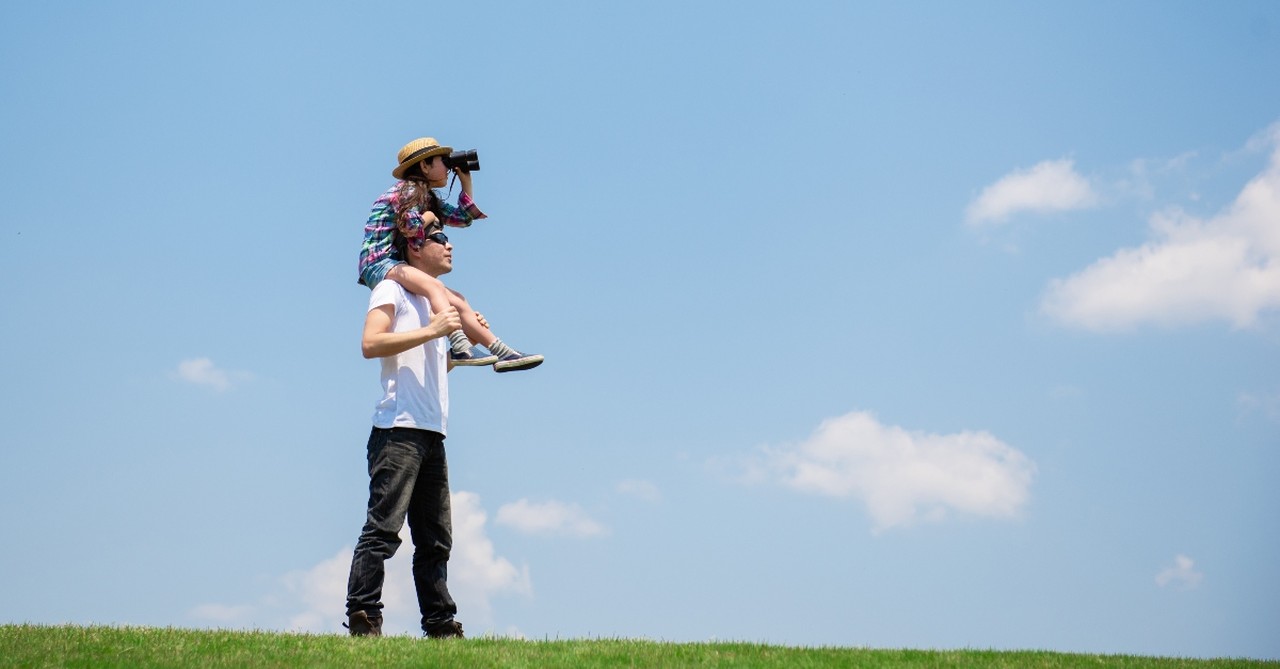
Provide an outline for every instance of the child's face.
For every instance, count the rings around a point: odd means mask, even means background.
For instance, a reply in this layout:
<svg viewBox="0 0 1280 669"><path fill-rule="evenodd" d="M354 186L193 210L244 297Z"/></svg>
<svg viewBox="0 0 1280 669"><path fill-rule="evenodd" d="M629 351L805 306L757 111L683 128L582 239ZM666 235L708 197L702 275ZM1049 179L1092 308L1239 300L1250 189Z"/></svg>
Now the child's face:
<svg viewBox="0 0 1280 669"><path fill-rule="evenodd" d="M421 162L421 168L427 179L428 185L432 187L442 187L446 185L448 176L448 170L444 164L443 156L434 156Z"/></svg>

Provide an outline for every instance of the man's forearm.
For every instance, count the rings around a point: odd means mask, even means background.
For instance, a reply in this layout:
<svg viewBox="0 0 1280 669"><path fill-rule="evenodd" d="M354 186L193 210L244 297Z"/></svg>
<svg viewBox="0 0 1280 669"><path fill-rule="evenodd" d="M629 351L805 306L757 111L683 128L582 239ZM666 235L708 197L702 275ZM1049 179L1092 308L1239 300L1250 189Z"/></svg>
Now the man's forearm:
<svg viewBox="0 0 1280 669"><path fill-rule="evenodd" d="M362 350L364 357L369 359L394 356L445 335L433 327L425 327L416 330L401 332L389 332L369 334L362 339Z"/></svg>

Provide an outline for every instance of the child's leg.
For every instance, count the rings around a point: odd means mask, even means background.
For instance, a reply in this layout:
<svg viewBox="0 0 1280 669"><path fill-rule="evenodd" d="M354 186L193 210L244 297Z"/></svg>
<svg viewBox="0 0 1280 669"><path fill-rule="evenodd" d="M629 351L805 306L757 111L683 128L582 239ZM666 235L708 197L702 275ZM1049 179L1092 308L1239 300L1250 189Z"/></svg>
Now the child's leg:
<svg viewBox="0 0 1280 669"><path fill-rule="evenodd" d="M408 291L427 298L435 310L439 305L451 303L451 293L440 280L405 263L398 263L385 274L387 278L395 281Z"/></svg>
<svg viewBox="0 0 1280 669"><path fill-rule="evenodd" d="M475 310L471 307L462 294L455 290L446 288L449 294L450 303L458 310L462 321L462 329L471 342L482 345L487 348L498 338L489 329L479 322L475 314Z"/></svg>
<svg viewBox="0 0 1280 669"><path fill-rule="evenodd" d="M461 294L449 288L452 305L460 312L463 329L468 338L486 348L500 359L494 365L495 371L502 372L530 369L543 363L543 356L535 354L526 354L509 347L481 322L473 309Z"/></svg>
<svg viewBox="0 0 1280 669"><path fill-rule="evenodd" d="M404 263L398 263L386 273L386 278L395 281L408 291L427 298L431 303L433 310L441 309L438 305L451 306L451 292L436 278ZM478 366L493 364L497 360L496 356L476 356L471 354L472 345L463 330L459 329L449 334L451 365ZM474 321L475 317L473 313L469 317Z"/></svg>

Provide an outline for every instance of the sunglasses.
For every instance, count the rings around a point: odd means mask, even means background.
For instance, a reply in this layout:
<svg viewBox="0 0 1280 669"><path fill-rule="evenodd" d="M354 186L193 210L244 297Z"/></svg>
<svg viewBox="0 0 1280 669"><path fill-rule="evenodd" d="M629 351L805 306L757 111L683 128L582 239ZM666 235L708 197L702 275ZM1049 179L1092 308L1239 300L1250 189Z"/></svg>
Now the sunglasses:
<svg viewBox="0 0 1280 669"><path fill-rule="evenodd" d="M449 240L447 236L442 232L435 232L425 236L426 240L434 242L443 245L447 244Z"/></svg>

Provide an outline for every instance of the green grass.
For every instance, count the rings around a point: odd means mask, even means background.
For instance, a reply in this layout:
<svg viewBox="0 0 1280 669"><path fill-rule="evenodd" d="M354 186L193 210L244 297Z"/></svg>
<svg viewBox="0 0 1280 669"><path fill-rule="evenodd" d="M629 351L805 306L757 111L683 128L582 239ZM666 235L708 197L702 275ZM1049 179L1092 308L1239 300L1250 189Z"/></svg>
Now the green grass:
<svg viewBox="0 0 1280 669"><path fill-rule="evenodd" d="M1236 659L1195 660L1111 655L1107 656L1042 652L879 650L847 648L796 648L746 643L668 643L620 639L533 641L488 638L436 641L406 637L358 639L337 635L303 635L256 632L151 628L0 625L0 667L277 667L300 668L323 667L500 667L504 668L537 667L593 668L606 667L765 667L788 668L902 667L981 668L1197 668L1278 667L1278 662Z"/></svg>

